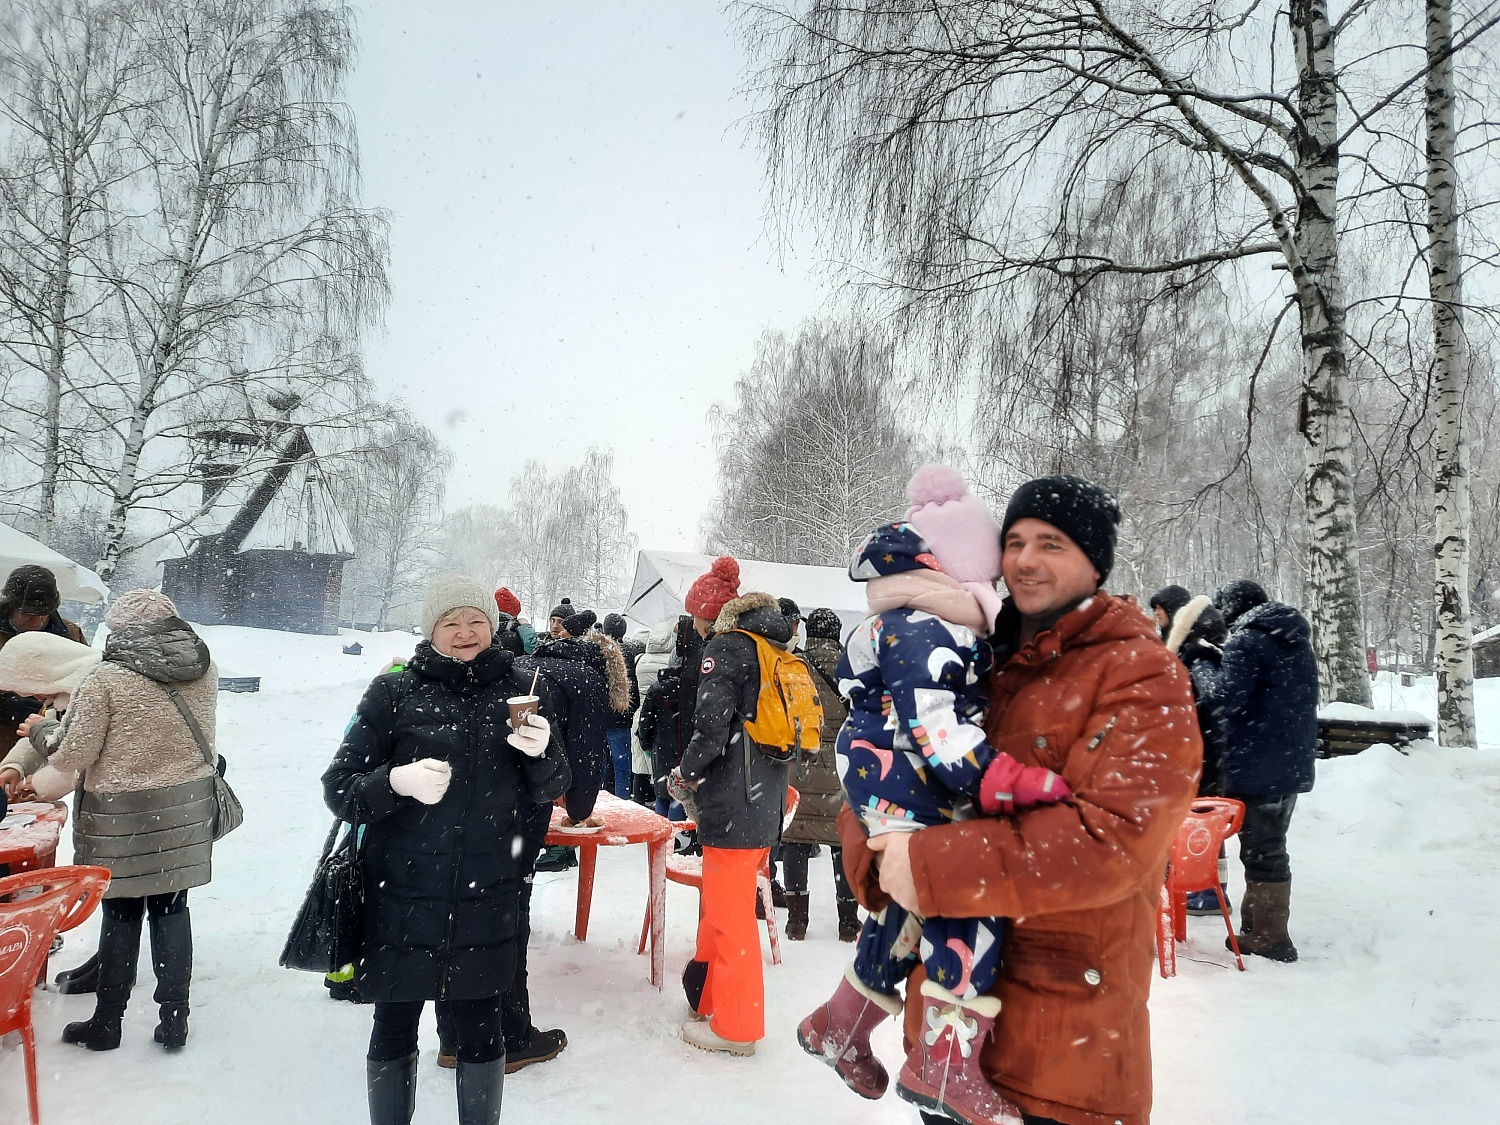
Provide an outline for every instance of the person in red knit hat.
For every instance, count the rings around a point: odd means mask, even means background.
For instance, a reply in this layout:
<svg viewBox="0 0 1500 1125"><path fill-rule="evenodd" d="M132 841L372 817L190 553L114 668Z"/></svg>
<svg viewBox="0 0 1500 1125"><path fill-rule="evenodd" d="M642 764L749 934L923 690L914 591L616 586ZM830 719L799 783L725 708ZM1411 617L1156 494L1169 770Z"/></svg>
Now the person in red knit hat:
<svg viewBox="0 0 1500 1125"><path fill-rule="evenodd" d="M539 639L535 630L527 620L521 617L522 605L517 595L507 587L502 586L493 593L498 612L512 619L508 627L502 617L500 633L505 633L507 629L513 629L520 642L525 655L535 652Z"/></svg>
<svg viewBox="0 0 1500 1125"><path fill-rule="evenodd" d="M693 734L669 783L669 791L694 798L703 859L699 925L694 956L683 973L683 989L696 1018L682 1026L681 1037L698 1049L750 1056L765 1033L763 976L755 909L758 875L776 841L785 807L789 765L755 749L745 724L757 715L763 645L784 648L792 637L791 627L772 594L764 592L739 593L739 568L734 559L721 557L690 589L684 602L700 635L714 634L703 648L693 712Z"/></svg>
<svg viewBox="0 0 1500 1125"><path fill-rule="evenodd" d="M709 636L714 623L724 605L739 596L740 571L738 562L733 557L723 556L715 560L709 571L694 581L684 600L687 612L692 615L696 631L706 640Z"/></svg>

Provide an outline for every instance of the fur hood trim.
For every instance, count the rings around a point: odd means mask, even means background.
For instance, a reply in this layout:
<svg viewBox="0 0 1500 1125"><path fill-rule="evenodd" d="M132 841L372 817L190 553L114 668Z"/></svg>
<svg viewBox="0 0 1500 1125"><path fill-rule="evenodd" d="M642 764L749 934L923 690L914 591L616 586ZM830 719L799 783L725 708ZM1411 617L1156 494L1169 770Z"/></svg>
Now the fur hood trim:
<svg viewBox="0 0 1500 1125"><path fill-rule="evenodd" d="M1182 645L1194 628L1203 612L1214 604L1211 598L1206 595L1199 595L1193 598L1174 615L1166 645L1171 653L1178 654Z"/></svg>
<svg viewBox="0 0 1500 1125"><path fill-rule="evenodd" d="M623 653L618 643L603 633L593 631L587 635L586 640L601 649L605 659L611 709L619 714L627 714L630 710L630 686Z"/></svg>
<svg viewBox="0 0 1500 1125"><path fill-rule="evenodd" d="M728 602L724 605L713 626L715 633L727 632L738 627L739 618L744 614L756 609L769 608L780 608L776 598L765 592L749 592Z"/></svg>

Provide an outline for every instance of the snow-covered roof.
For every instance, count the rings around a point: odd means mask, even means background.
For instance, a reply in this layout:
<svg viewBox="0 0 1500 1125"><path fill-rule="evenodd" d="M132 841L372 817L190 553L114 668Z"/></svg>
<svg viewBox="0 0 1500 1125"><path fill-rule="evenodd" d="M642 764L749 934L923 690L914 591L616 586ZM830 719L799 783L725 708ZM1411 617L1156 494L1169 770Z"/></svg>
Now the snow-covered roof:
<svg viewBox="0 0 1500 1125"><path fill-rule="evenodd" d="M1477 645L1484 642L1500 639L1500 625L1496 625L1472 637L1471 646Z"/></svg>
<svg viewBox="0 0 1500 1125"><path fill-rule="evenodd" d="M30 536L0 521L0 584L6 579L15 568L25 565L41 565L55 574L60 595L65 600L94 604L102 603L108 595L108 588L94 571L70 559Z"/></svg>
<svg viewBox="0 0 1500 1125"><path fill-rule="evenodd" d="M253 550L292 550L315 554L354 554L353 539L318 466L318 455L304 426L290 426L249 454L233 477L225 483L206 511L184 530L168 540L160 559L184 558L193 552L199 542L215 537L225 537L224 547L238 554Z"/></svg>
<svg viewBox="0 0 1500 1125"><path fill-rule="evenodd" d="M354 554L353 539L336 505L316 460L310 455L296 463L238 548L240 553L256 550L294 550L314 554Z"/></svg>

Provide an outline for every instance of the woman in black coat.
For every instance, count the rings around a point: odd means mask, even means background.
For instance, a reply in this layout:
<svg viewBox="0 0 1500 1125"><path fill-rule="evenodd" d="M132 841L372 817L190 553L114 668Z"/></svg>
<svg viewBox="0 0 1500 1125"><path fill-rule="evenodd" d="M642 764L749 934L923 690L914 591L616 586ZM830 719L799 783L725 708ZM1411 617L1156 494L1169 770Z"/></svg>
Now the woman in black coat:
<svg viewBox="0 0 1500 1125"><path fill-rule="evenodd" d="M338 816L363 828L362 860L367 899L356 981L360 995L376 1004L367 1068L371 1125L409 1125L414 1108L418 1025L426 1000L447 1000L458 1036L459 1125L497 1125L505 1064L499 999L514 979L522 885L517 843L530 802L550 801L566 789L569 775L561 748L551 734L548 700L526 728L509 730L507 699L530 690L532 667L492 644L496 612L488 589L459 576L440 576L431 582L422 611L423 642L403 670L378 677L367 690L323 781L326 802Z"/></svg>

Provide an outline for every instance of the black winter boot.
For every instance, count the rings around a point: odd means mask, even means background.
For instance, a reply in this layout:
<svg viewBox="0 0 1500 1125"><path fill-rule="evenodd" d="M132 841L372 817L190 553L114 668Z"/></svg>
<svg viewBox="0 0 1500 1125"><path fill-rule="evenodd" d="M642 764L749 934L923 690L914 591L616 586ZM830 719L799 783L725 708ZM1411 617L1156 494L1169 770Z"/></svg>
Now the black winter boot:
<svg viewBox="0 0 1500 1125"><path fill-rule="evenodd" d="M105 906L101 925L99 946L95 1012L89 1020L70 1023L63 1030L62 1041L96 1051L112 1050L119 1048L122 1021L134 983L139 950L141 919L139 915L125 916Z"/></svg>
<svg viewBox="0 0 1500 1125"><path fill-rule="evenodd" d="M861 928L861 924L858 913L858 902L852 898L838 898L837 903L839 939L843 942L850 943L857 941Z"/></svg>
<svg viewBox="0 0 1500 1125"><path fill-rule="evenodd" d="M185 1045L188 1033L189 993L192 967L193 949L190 915L185 908L179 912L151 918L149 924L154 969L158 981L154 997L159 1006L160 1021L154 1032L154 1040L168 1049L179 1049Z"/></svg>
<svg viewBox="0 0 1500 1125"><path fill-rule="evenodd" d="M497 1059L482 1063L471 1063L460 1060L457 1069L458 1125L499 1125L506 1059L503 1055Z"/></svg>
<svg viewBox="0 0 1500 1125"><path fill-rule="evenodd" d="M54 979L60 993L65 994L89 994L97 990L99 958L96 953L76 968L59 972Z"/></svg>
<svg viewBox="0 0 1500 1125"><path fill-rule="evenodd" d="M807 934L810 897L808 893L786 892L786 897L788 914L785 932L788 939L794 941L803 941Z"/></svg>
<svg viewBox="0 0 1500 1125"><path fill-rule="evenodd" d="M105 1051L117 1049L121 1042L123 1016L128 1004L130 988L119 989L100 987L97 991L95 1012L89 1020L70 1023L64 1027L62 1038L65 1043L82 1046L92 1051Z"/></svg>
<svg viewBox="0 0 1500 1125"><path fill-rule="evenodd" d="M414 1112L418 1055L414 1053L404 1058L393 1060L367 1060L367 1095L371 1125L410 1125Z"/></svg>

